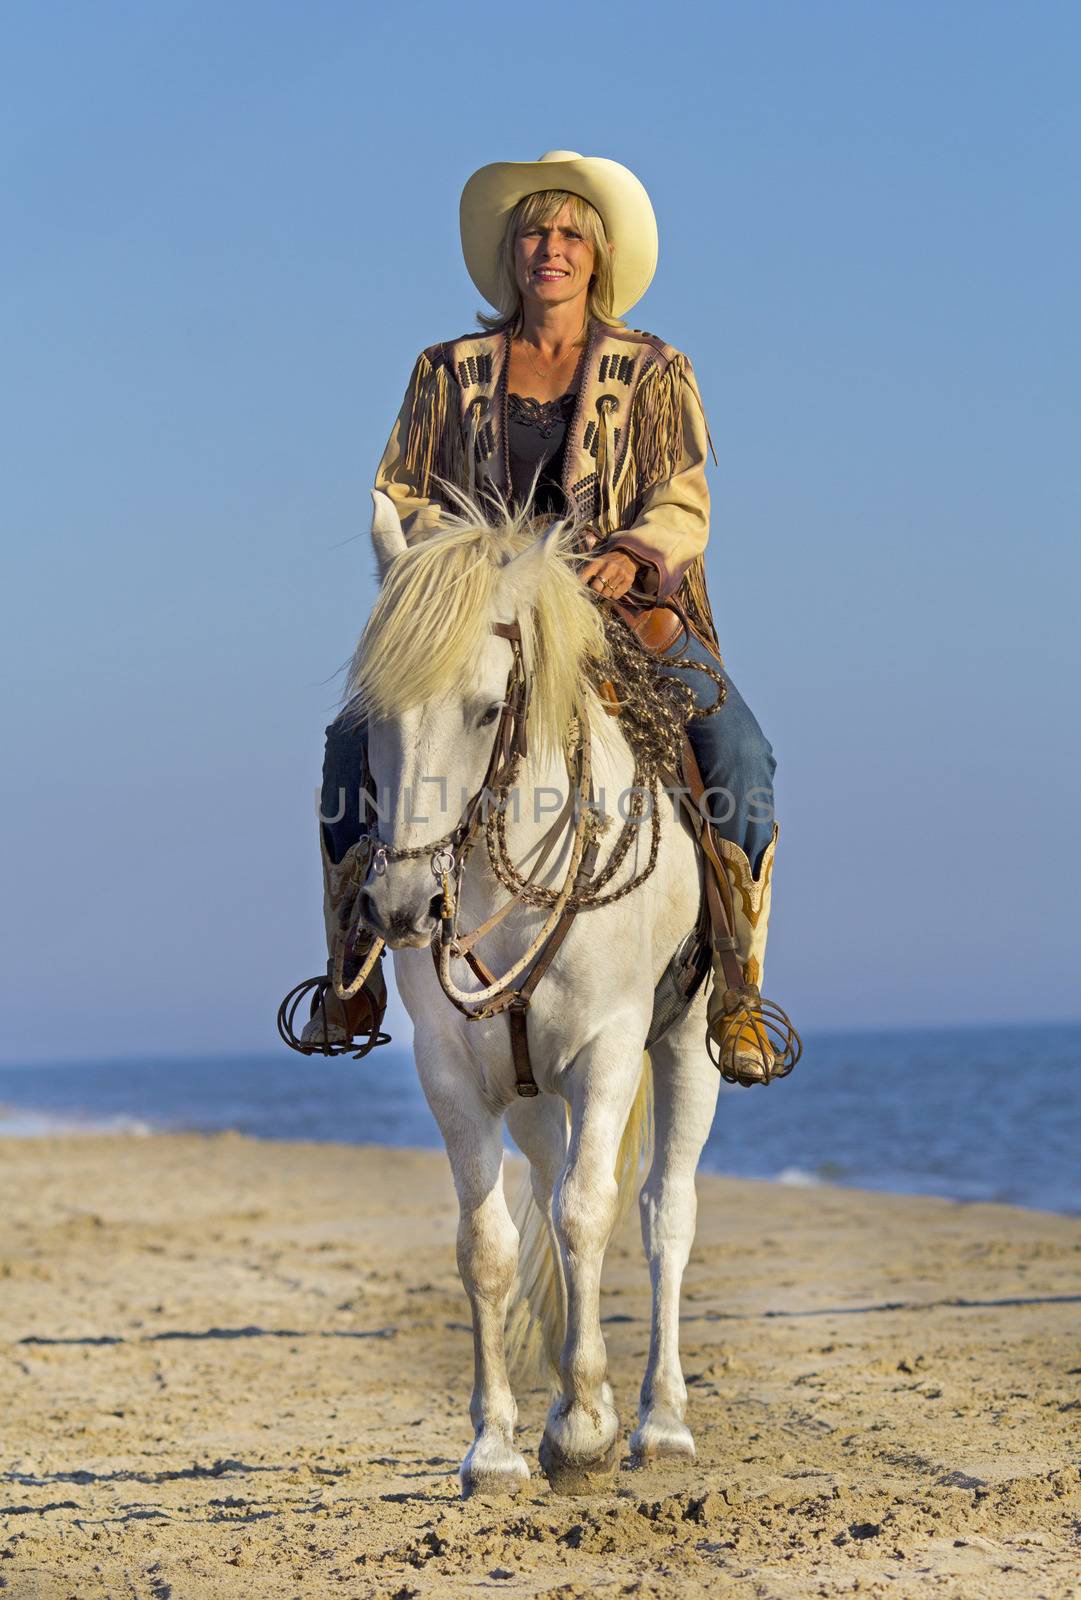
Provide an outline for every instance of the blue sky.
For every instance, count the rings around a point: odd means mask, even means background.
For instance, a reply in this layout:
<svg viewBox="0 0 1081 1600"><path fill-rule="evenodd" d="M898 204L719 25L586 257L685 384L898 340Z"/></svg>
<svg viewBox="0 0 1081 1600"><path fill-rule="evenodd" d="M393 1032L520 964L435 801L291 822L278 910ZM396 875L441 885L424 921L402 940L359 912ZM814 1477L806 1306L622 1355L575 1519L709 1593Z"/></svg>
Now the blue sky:
<svg viewBox="0 0 1081 1600"><path fill-rule="evenodd" d="M3 1059L266 1047L279 993L321 964L320 892L312 804L337 679L373 598L368 487L417 350L473 327L478 301L460 259L456 208L462 183L481 164L566 147L625 161L648 186L660 221L661 266L632 319L693 357L717 447L709 578L727 662L777 750L780 837L768 986L807 1027L1076 1017L1079 593L1080 12L1073 5L920 1L521 7L325 3L43 4L7 7L0 50L2 523L5 571Z"/></svg>

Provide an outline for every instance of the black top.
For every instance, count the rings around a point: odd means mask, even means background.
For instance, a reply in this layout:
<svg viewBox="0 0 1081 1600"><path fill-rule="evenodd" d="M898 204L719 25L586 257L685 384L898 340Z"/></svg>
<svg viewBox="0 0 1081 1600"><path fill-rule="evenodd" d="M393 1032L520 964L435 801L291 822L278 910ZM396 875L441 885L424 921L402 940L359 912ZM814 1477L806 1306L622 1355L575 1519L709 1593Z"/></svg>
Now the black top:
<svg viewBox="0 0 1081 1600"><path fill-rule="evenodd" d="M548 402L508 393L508 447L513 503L520 508L527 502L535 474L539 473L533 496L534 514L564 516L568 507L561 483L567 433L574 414L577 393L568 392Z"/></svg>

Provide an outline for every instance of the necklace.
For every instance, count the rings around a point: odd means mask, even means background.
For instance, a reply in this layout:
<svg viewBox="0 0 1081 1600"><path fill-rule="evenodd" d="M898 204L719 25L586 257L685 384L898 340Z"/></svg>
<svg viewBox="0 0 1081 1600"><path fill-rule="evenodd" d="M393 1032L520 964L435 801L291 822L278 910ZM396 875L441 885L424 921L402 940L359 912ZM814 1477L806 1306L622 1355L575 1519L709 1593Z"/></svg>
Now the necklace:
<svg viewBox="0 0 1081 1600"><path fill-rule="evenodd" d="M525 352L527 360L535 373L543 379L551 376L553 372L560 369L572 356L577 357L581 352L580 334L579 338L567 353L557 361L548 370L543 370L537 366L530 352L530 347L527 341L521 338L520 343Z"/></svg>

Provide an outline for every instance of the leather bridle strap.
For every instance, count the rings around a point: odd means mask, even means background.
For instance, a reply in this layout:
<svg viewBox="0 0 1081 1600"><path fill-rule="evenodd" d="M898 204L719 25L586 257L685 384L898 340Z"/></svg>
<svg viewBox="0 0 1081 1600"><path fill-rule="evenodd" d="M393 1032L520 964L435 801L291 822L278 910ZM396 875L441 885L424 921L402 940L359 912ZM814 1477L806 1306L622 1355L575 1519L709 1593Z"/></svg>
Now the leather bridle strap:
<svg viewBox="0 0 1081 1600"><path fill-rule="evenodd" d="M507 623L495 621L490 626L491 634L509 640L515 648L513 677L516 681L515 699L503 707L513 724L513 738L508 749L515 749L523 756L528 754L527 732L526 728L529 698L529 683L525 674L522 653L522 636L520 624L517 619Z"/></svg>
<svg viewBox="0 0 1081 1600"><path fill-rule="evenodd" d="M522 656L522 635L517 620L508 623L496 622L491 624L490 632L511 642L514 649L514 659L487 769L480 787L470 799L459 828L459 847L472 842L485 798L499 788L501 778L508 772L516 759L528 754L527 726L529 687Z"/></svg>
<svg viewBox="0 0 1081 1600"><path fill-rule="evenodd" d="M576 913L574 908L565 909L548 942L508 1008L508 1019L517 1094L522 1097L534 1097L540 1092L532 1070L528 1046L527 1011L533 994L569 931ZM595 835L587 845L574 883L575 895L583 891L594 874L599 850L599 840Z"/></svg>
<svg viewBox="0 0 1081 1600"><path fill-rule="evenodd" d="M576 914L573 901L562 915L520 986L491 1002L487 1015L493 1016L504 1010L508 1018L516 1091L520 1097L534 1097L540 1092L532 1070L529 1052L526 1014L535 991L569 932ZM575 897L585 889L595 873L600 841L594 835L585 848L573 885ZM496 981L496 976L473 950L464 953L467 964L486 986Z"/></svg>

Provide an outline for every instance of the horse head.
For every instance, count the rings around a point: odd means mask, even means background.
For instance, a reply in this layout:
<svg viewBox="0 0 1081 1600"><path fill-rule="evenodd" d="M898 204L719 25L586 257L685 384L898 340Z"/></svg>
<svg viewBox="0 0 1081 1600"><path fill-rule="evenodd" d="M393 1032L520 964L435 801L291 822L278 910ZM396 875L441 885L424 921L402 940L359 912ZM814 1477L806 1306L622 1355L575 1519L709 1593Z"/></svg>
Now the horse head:
<svg viewBox="0 0 1081 1600"><path fill-rule="evenodd" d="M372 534L381 588L353 661L349 688L368 725L368 756L375 802L371 865L358 905L363 920L393 948L427 946L436 928L441 904L440 860L490 773L494 743L505 725L504 706L519 673L531 691L527 735L541 760L558 755L570 717L583 714L588 690L581 670L587 654L603 654L605 636L595 606L575 575L564 524L556 523L539 535L526 518L509 512L493 523L471 502L418 544L407 545L393 501L376 490ZM521 642L505 636L516 623Z"/></svg>

